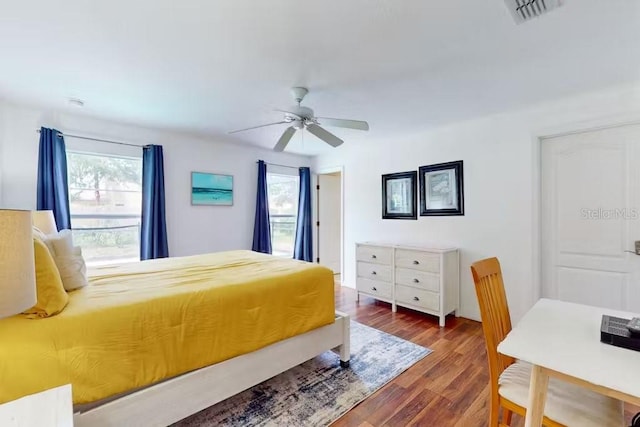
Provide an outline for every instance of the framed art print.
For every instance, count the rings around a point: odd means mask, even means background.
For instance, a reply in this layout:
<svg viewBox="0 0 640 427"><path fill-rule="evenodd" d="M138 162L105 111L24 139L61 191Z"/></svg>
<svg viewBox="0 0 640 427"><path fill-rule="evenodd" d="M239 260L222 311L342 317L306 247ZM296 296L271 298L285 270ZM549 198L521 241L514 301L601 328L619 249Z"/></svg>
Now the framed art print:
<svg viewBox="0 0 640 427"><path fill-rule="evenodd" d="M463 161L450 162L419 167L420 195L420 216L433 216L464 215L463 172Z"/></svg>
<svg viewBox="0 0 640 427"><path fill-rule="evenodd" d="M191 201L192 205L227 206L233 206L233 176L200 172L192 172L191 181Z"/></svg>
<svg viewBox="0 0 640 427"><path fill-rule="evenodd" d="M417 174L415 171L405 172L382 175L382 215L383 219L417 219L417 196L416 192L417 182Z"/></svg>

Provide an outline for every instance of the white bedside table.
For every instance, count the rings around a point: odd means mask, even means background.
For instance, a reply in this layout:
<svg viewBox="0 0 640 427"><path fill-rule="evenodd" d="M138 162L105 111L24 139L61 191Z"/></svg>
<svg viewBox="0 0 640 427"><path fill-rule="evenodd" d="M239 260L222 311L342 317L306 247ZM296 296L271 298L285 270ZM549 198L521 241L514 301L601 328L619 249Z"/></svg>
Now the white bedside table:
<svg viewBox="0 0 640 427"><path fill-rule="evenodd" d="M71 384L62 386L24 397L4 404L0 404L0 426L7 427L73 427L73 414Z"/></svg>

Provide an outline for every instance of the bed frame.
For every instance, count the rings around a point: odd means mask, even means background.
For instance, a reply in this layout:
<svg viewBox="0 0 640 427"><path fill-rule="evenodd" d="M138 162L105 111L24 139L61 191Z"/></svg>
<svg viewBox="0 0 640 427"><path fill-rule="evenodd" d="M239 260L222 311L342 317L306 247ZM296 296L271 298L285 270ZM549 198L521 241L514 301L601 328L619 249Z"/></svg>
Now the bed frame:
<svg viewBox="0 0 640 427"><path fill-rule="evenodd" d="M341 367L348 367L350 358L350 320L348 314L337 312L334 323L273 344L259 350L190 372L174 378L137 391L88 410L74 413L74 426L79 427L122 426L127 425L166 426L213 405L302 363L328 350L332 349L339 354Z"/></svg>

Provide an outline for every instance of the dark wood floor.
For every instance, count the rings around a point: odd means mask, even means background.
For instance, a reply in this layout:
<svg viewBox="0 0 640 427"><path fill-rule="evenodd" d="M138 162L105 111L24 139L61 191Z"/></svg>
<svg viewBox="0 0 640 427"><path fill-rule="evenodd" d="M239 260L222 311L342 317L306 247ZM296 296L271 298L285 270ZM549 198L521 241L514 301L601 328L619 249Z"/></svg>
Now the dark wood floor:
<svg viewBox="0 0 640 427"><path fill-rule="evenodd" d="M489 375L481 323L451 316L447 318L446 329L439 328L437 318L399 307L397 313L392 313L389 304L376 301L370 298L361 298L360 303L356 302L356 294L353 289L336 286L336 308L351 315L352 319L364 324L432 349L433 353L420 361L354 408L332 425L336 427L349 426L371 427L388 426L486 427L488 418ZM521 418L514 416L513 426L519 427L524 424ZM628 408L628 415L634 408Z"/></svg>

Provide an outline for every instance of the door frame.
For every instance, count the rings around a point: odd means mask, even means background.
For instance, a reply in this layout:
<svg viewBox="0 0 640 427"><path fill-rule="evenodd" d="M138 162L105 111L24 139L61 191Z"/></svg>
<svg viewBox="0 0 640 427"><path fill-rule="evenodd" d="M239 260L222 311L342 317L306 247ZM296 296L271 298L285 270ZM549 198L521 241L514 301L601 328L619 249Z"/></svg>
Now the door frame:
<svg viewBox="0 0 640 427"><path fill-rule="evenodd" d="M318 200L319 200L317 187L319 184L319 176L322 175L340 172L340 252L340 281L342 285L344 274L345 258L344 243L345 239L344 232L344 214L345 210L344 206L345 202L345 196L344 185L345 181L343 164L337 166L319 168L315 173L315 181L316 185L315 189L316 193L316 205L314 214L315 218L316 242L315 246L316 260L319 258L319 244L320 236L318 223L319 219L319 207Z"/></svg>
<svg viewBox="0 0 640 427"><path fill-rule="evenodd" d="M532 261L533 287L525 302L525 307L531 307L541 298L542 292L542 208L542 144L544 140L564 136L633 125L640 125L640 117L636 114L631 115L618 116L611 118L597 119L540 128L532 133L533 177L532 182L533 187L532 198Z"/></svg>

